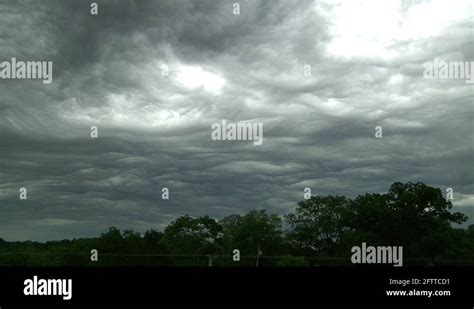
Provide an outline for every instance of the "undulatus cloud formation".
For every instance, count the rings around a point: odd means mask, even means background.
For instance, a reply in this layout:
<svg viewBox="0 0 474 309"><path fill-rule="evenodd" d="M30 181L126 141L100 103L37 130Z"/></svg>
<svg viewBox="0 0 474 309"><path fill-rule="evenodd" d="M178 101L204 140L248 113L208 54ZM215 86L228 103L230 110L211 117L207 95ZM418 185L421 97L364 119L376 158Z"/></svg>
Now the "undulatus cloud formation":
<svg viewBox="0 0 474 309"><path fill-rule="evenodd" d="M474 61L473 1L243 1L98 1L98 15L91 15L90 1L1 1L0 6L0 60L53 61L53 83L46 84L38 80L0 80L0 237L9 240L46 240L97 235L111 225L141 231L151 228L161 228L180 215L209 215L217 218L254 209L263 209L283 215L292 211L308 186L317 195L337 194L353 197L359 194L386 192L394 181L419 181L443 189L454 188L453 210L468 213L472 225L474 214L473 161L474 157L473 86L460 79L423 79L424 63L438 58L448 61ZM251 141L215 141L211 139L211 125L224 119L229 122L250 121L264 124L263 145L256 145ZM27 200L19 200L19 190L22 186L28 190ZM161 200L162 187L169 188L170 200ZM383 138L374 138L375 126L383 127ZM91 126L98 126L98 138L90 138ZM235 14L234 2L240 4L240 14Z"/></svg>

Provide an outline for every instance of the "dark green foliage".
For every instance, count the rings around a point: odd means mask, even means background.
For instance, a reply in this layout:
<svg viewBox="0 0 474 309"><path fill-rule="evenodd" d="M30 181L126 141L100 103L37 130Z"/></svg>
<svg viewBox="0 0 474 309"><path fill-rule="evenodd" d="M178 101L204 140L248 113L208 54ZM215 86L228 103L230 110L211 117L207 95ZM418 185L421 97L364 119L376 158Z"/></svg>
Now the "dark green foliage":
<svg viewBox="0 0 474 309"><path fill-rule="evenodd" d="M290 214L286 217L289 227L288 238L293 248L304 255L335 255L342 236L347 228L343 224L344 215L348 205L348 201L345 197L333 196L322 197L314 196L309 200L299 203L294 214Z"/></svg>
<svg viewBox="0 0 474 309"><path fill-rule="evenodd" d="M281 218L275 215L269 215L263 210L259 211L252 211L242 216L238 215L233 215L226 217L220 222L223 226L224 234L223 244L226 252L232 252L233 249L239 249L242 255L256 255L258 247L266 255L278 255L282 253L283 241L282 222Z"/></svg>

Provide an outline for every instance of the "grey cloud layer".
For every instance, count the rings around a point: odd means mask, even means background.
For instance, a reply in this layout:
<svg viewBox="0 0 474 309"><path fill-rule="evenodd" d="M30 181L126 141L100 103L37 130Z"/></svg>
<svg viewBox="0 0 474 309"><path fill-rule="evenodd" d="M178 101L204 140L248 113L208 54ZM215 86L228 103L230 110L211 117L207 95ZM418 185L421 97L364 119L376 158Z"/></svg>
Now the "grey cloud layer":
<svg viewBox="0 0 474 309"><path fill-rule="evenodd" d="M454 21L440 33L422 38L393 41L386 47L394 56L373 55L369 49L366 56L350 56L353 46L347 46L347 57L329 52L336 35L331 30L337 21L331 17L340 4L308 1L241 1L241 16L232 15L232 1L109 1L99 4L99 16L89 15L89 1L0 1L0 59L53 60L55 81L49 86L36 81L0 81L0 157L0 237L10 240L36 239L42 240L96 235L110 226L140 230L163 227L177 216L185 214L220 216L261 208L279 214L289 213L303 196L303 189L310 186L315 194L340 194L351 196L368 192L385 192L393 181L420 181L443 188L453 187L459 207L472 214L473 178L473 87L460 80L427 80L422 78L424 62L440 57L461 61L473 60L473 25L463 17ZM251 120L264 122L264 144L256 147L250 142L216 142L210 140L210 125L224 118L230 121ZM215 91L205 85L189 87L180 81L189 68L197 68L226 82ZM18 201L19 187L28 188L28 201ZM161 201L161 187L170 188L170 201ZM383 139L374 139L374 128L383 125ZM99 139L90 139L90 126L99 127ZM312 76L303 75L304 64L311 64ZM161 74L164 63L169 66L169 77Z"/></svg>

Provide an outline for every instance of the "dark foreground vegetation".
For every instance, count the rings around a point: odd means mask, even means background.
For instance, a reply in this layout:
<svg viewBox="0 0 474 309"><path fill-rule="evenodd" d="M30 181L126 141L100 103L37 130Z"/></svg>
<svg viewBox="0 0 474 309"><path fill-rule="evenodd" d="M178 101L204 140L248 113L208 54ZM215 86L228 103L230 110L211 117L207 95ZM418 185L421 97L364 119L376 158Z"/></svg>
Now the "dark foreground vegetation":
<svg viewBox="0 0 474 309"><path fill-rule="evenodd" d="M214 266L256 266L258 249L262 252L258 259L259 266L352 265L350 259L352 246L360 246L362 242L375 246L403 246L404 265L474 265L474 224L465 229L454 228L455 224L465 222L468 218L463 214L451 211L452 203L445 199L440 189L431 187L421 183L394 183L386 194L367 194L351 199L341 196L315 196L298 204L294 213L281 217L257 209L244 215L230 215L218 221L207 216L195 218L188 216L179 217L162 231L151 229L142 234L129 230L121 231L113 227L98 237L94 238L53 241L42 243L28 241L20 242L7 242L0 238L0 265L17 266L23 265L34 266L94 265L193 266L206 266L210 263ZM91 249L98 250L98 261L91 262ZM233 261L234 249L240 249L240 262Z"/></svg>

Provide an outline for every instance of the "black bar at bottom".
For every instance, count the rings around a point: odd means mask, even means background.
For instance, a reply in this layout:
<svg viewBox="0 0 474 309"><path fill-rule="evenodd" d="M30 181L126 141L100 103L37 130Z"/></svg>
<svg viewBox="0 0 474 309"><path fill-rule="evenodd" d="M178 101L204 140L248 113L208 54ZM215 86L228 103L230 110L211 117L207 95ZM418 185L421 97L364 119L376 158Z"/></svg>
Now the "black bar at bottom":
<svg viewBox="0 0 474 309"><path fill-rule="evenodd" d="M474 267L347 267L263 268L196 268L186 267L166 268L130 267L78 267L36 268L0 267L0 308L8 309L10 304L49 304L64 307L68 305L89 304L242 304L250 303L257 304L405 304L432 305L456 304L466 308L474 308ZM35 278L39 279L72 279L72 298L65 301L61 295L44 296L24 295L25 280ZM427 293L431 291L432 295L387 296L387 291L408 291L404 293ZM403 286L403 280L410 280L407 285ZM441 293L446 295L434 295L434 293Z"/></svg>

